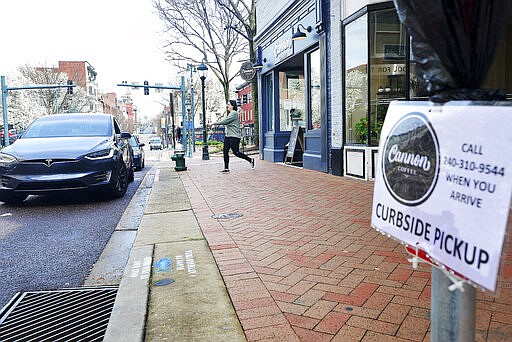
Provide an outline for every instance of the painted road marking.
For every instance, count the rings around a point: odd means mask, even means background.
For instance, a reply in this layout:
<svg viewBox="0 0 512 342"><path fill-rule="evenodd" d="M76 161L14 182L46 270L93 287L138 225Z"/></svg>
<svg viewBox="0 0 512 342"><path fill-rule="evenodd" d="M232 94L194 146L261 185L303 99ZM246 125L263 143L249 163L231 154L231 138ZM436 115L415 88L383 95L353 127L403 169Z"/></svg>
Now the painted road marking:
<svg viewBox="0 0 512 342"><path fill-rule="evenodd" d="M135 278L140 276L140 279L144 280L145 279L149 279L149 278L151 271L151 266L152 258L150 257L146 257L142 260L144 261L139 260L135 260L132 265L132 267L130 271L130 277Z"/></svg>
<svg viewBox="0 0 512 342"><path fill-rule="evenodd" d="M185 263L184 259L182 255L178 255L175 257L176 263L176 270L179 271L180 271L185 269Z"/></svg>
<svg viewBox="0 0 512 342"><path fill-rule="evenodd" d="M189 250L185 252L185 259L187 266L187 271L189 275L194 276L197 274L195 261L193 255L192 250Z"/></svg>

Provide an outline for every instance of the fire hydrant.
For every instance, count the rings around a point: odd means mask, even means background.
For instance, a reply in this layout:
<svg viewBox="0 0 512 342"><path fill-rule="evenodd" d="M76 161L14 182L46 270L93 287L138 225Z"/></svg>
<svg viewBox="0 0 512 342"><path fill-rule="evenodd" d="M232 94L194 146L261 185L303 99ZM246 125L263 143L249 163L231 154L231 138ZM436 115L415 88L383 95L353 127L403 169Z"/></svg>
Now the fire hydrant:
<svg viewBox="0 0 512 342"><path fill-rule="evenodd" d="M175 150L174 154L175 155L171 156L171 159L176 162L175 171L182 171L187 170L187 167L185 165L185 155L184 151L180 150Z"/></svg>

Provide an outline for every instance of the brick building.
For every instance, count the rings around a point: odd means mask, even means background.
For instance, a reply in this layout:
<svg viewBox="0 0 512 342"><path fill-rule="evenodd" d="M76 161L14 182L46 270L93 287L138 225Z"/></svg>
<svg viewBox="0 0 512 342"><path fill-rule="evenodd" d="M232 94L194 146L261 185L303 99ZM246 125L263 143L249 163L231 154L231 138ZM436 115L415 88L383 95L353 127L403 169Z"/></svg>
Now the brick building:
<svg viewBox="0 0 512 342"><path fill-rule="evenodd" d="M254 144L254 113L252 97L252 86L250 82L246 82L236 87L237 98L237 102L239 107L240 119L241 126L243 127L243 137L246 142L250 144Z"/></svg>

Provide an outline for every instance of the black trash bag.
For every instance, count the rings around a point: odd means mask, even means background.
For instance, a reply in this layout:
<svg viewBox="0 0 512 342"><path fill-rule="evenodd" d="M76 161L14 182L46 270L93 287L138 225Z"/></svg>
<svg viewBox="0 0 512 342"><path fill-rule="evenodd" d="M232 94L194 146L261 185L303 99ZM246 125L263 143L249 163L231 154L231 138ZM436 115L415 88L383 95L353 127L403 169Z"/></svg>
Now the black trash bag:
<svg viewBox="0 0 512 342"><path fill-rule="evenodd" d="M505 35L512 10L512 0L393 0L400 20L408 28L411 38L412 58L416 63L416 74L423 81L432 102L446 102L452 100L504 100L506 94L505 90L480 89L485 78Z"/></svg>

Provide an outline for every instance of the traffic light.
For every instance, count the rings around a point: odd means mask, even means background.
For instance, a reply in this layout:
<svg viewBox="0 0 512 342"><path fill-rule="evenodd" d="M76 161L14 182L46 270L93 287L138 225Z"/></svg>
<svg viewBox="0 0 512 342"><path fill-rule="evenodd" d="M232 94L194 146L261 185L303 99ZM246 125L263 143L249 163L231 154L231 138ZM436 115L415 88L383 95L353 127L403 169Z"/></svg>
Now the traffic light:
<svg viewBox="0 0 512 342"><path fill-rule="evenodd" d="M146 87L149 85L148 81L144 81L144 95L149 95L149 87Z"/></svg>
<svg viewBox="0 0 512 342"><path fill-rule="evenodd" d="M72 84L73 86L73 81L68 79L67 82L68 87L67 88L67 94L72 95L73 93L73 89Z"/></svg>

